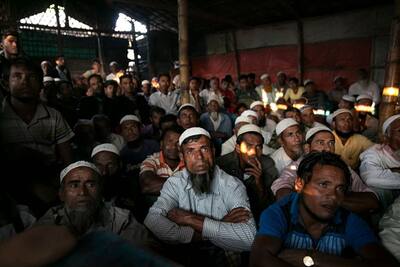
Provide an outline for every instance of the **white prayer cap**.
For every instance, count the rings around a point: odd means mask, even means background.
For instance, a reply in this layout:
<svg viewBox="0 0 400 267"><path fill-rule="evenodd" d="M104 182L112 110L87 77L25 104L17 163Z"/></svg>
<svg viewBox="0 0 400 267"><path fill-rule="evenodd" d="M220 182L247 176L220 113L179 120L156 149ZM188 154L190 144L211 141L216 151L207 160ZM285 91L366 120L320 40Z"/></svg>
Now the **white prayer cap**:
<svg viewBox="0 0 400 267"><path fill-rule="evenodd" d="M300 112L302 113L306 110L309 109L313 109L313 106L308 105L304 105L300 108Z"/></svg>
<svg viewBox="0 0 400 267"><path fill-rule="evenodd" d="M340 114L344 113L348 113L352 115L352 112L350 110L346 109L339 109L335 111L327 117L327 122L330 124L332 124L334 118Z"/></svg>
<svg viewBox="0 0 400 267"><path fill-rule="evenodd" d="M341 76L336 76L333 80L333 82L335 82L339 79L343 79L343 77Z"/></svg>
<svg viewBox="0 0 400 267"><path fill-rule="evenodd" d="M147 80L144 80L141 82L142 86L148 84L149 84L151 83Z"/></svg>
<svg viewBox="0 0 400 267"><path fill-rule="evenodd" d="M207 102L207 106L210 102L211 104L211 101L215 101L219 104L220 104L219 99L216 95L212 95L208 98Z"/></svg>
<svg viewBox="0 0 400 267"><path fill-rule="evenodd" d="M54 80L53 78L54 82L60 82L62 80L59 78L54 78Z"/></svg>
<svg viewBox="0 0 400 267"><path fill-rule="evenodd" d="M290 127L295 125L299 125L294 119L290 118L286 118L282 120L276 125L275 132L276 130L276 135L278 136L285 130Z"/></svg>
<svg viewBox="0 0 400 267"><path fill-rule="evenodd" d="M260 76L260 80L262 80L266 79L270 77L269 74L263 74Z"/></svg>
<svg viewBox="0 0 400 267"><path fill-rule="evenodd" d="M371 96L367 94L362 94L360 95L356 98L356 100L357 102L363 99L367 99L373 101L373 100L372 96Z"/></svg>
<svg viewBox="0 0 400 267"><path fill-rule="evenodd" d="M48 76L44 76L43 78L43 82L53 82L54 80L52 77Z"/></svg>
<svg viewBox="0 0 400 267"><path fill-rule="evenodd" d="M327 131L331 133L332 133L332 130L329 128L325 126L318 126L314 127L308 130L306 134L305 141L309 141L307 140L309 139L317 133L321 131Z"/></svg>
<svg viewBox="0 0 400 267"><path fill-rule="evenodd" d="M246 110L242 112L240 116L246 116L244 117L251 116L256 117L258 120L258 115L255 111L251 110Z"/></svg>
<svg viewBox="0 0 400 267"><path fill-rule="evenodd" d="M314 83L314 81L310 79L306 79L304 82L304 86L305 86L310 83Z"/></svg>
<svg viewBox="0 0 400 267"><path fill-rule="evenodd" d="M109 63L109 66L117 65L119 64L115 61L113 61Z"/></svg>
<svg viewBox="0 0 400 267"><path fill-rule="evenodd" d="M191 107L196 110L195 106L193 104L187 103L188 104L184 104L179 107L178 112L179 113L183 108L187 107Z"/></svg>
<svg viewBox="0 0 400 267"><path fill-rule="evenodd" d="M386 119L382 126L382 130L385 135L386 133L386 132L389 127L392 123L398 119L400 119L400 114L395 114L397 115L394 115Z"/></svg>
<svg viewBox="0 0 400 267"><path fill-rule="evenodd" d="M209 132L204 129L200 127L193 127L189 128L182 133L179 139L179 145L181 146L182 144L187 138L198 135L202 135L207 136L210 140L211 138Z"/></svg>
<svg viewBox="0 0 400 267"><path fill-rule="evenodd" d="M120 154L117 148L114 144L109 143L105 143L103 144L97 145L92 151L91 155L92 159L97 153L107 151L105 152L110 152L115 154L119 156Z"/></svg>
<svg viewBox="0 0 400 267"><path fill-rule="evenodd" d="M237 136L238 137L243 134L251 132L254 132L259 134L262 135L261 128L256 125L252 124L248 124L243 126L239 129Z"/></svg>
<svg viewBox="0 0 400 267"><path fill-rule="evenodd" d="M67 174L74 169L81 167L86 167L91 169L97 173L100 174L100 172L96 166L92 163L85 161L78 161L69 165L61 171L60 176L60 183L61 183Z"/></svg>
<svg viewBox="0 0 400 267"><path fill-rule="evenodd" d="M237 117L234 124L237 125L239 123L245 122L249 124L252 124L252 120L249 118L245 116L240 116L238 117Z"/></svg>
<svg viewBox="0 0 400 267"><path fill-rule="evenodd" d="M46 60L45 60L41 62L41 65L48 64L50 64L50 62Z"/></svg>
<svg viewBox="0 0 400 267"><path fill-rule="evenodd" d="M126 121L135 121L139 123L141 123L140 119L137 116L133 115L126 115L120 120L120 124L121 124Z"/></svg>
<svg viewBox="0 0 400 267"><path fill-rule="evenodd" d="M346 94L347 95L343 95L342 98L343 100L354 103L355 101L355 97L354 97L350 95Z"/></svg>
<svg viewBox="0 0 400 267"><path fill-rule="evenodd" d="M255 101L251 103L250 108L251 109L255 108L254 107L259 105L264 106L264 103L261 101Z"/></svg>
<svg viewBox="0 0 400 267"><path fill-rule="evenodd" d="M277 76L282 75L280 74L285 74L286 75L284 71L279 71L277 74Z"/></svg>

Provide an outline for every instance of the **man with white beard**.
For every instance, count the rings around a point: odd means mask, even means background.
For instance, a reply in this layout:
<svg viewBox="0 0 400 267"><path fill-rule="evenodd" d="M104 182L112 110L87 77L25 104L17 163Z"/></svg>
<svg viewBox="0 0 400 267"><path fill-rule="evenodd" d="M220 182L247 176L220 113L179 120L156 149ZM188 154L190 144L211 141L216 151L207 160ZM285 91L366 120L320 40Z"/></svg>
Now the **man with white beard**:
<svg viewBox="0 0 400 267"><path fill-rule="evenodd" d="M137 222L129 210L122 209L103 202L102 197L102 182L100 178L100 172L96 166L92 163L84 161L78 161L67 166L60 174L60 184L59 196L63 204L50 209L37 223L41 225L63 225L68 227L76 236L83 236L89 232L98 231L103 231L112 232L119 235L125 239L133 242L138 245L146 246L150 245L148 233L144 226Z"/></svg>
<svg viewBox="0 0 400 267"><path fill-rule="evenodd" d="M215 163L215 154L210 135L204 128L194 127L183 132L179 139L180 151L180 156L185 163L186 168L170 177L165 183L161 191L160 196L150 209L144 223L159 239L165 242L184 245L175 247L180 256L180 262L186 266L226 266L228 262L227 256L235 252L249 251L253 241L256 229L245 186L239 179L229 175L219 168Z"/></svg>
<svg viewBox="0 0 400 267"><path fill-rule="evenodd" d="M360 167L360 175L364 182L380 196L381 205L385 208L391 204L400 194L400 114L397 114L390 117L383 123L382 130L385 139L383 144L377 144L371 147L360 155L361 164Z"/></svg>

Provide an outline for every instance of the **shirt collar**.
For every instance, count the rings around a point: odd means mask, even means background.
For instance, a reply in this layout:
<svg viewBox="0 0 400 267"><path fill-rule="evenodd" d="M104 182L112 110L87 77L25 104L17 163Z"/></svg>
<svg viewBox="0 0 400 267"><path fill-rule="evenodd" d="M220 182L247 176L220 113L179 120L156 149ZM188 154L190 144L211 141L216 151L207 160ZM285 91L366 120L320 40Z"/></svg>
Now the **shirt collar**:
<svg viewBox="0 0 400 267"><path fill-rule="evenodd" d="M2 105L2 111L4 116L8 118L19 119L21 119L16 113L12 107L9 102L9 97L8 97L4 99ZM49 116L49 113L45 106L41 103L38 103L37 106L34 116L31 122L31 123L43 118L45 118Z"/></svg>
<svg viewBox="0 0 400 267"><path fill-rule="evenodd" d="M164 165L166 165L171 169L169 165L166 162L162 151L160 151L160 157L159 155L160 165L166 164ZM180 160L180 161L177 167L176 167L174 171L181 170L185 167L184 161L182 160Z"/></svg>
<svg viewBox="0 0 400 267"><path fill-rule="evenodd" d="M291 221L292 224L295 225L299 223L299 203L301 194L297 193L291 193L293 194L292 198L292 202L290 207ZM329 224L331 225L334 224L338 225L342 223L343 223L342 218L342 212L340 208L339 208L336 212L333 219Z"/></svg>

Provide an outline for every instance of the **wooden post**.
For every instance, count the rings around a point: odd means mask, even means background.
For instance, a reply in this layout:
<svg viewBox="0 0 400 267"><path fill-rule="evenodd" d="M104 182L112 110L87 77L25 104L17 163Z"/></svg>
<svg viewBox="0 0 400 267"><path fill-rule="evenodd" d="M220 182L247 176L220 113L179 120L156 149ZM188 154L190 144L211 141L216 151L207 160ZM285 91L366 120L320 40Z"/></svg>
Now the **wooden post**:
<svg viewBox="0 0 400 267"><path fill-rule="evenodd" d="M392 22L390 44L387 62L386 66L385 81L385 87L400 87L400 0L395 0L395 17ZM382 100L380 104L379 115L379 121L380 127L386 119L396 113L396 108L400 108L396 104L398 104L399 98L398 96L387 94L388 90L383 90L382 95Z"/></svg>
<svg viewBox="0 0 400 267"><path fill-rule="evenodd" d="M57 28L57 51L59 55L63 54L64 53L63 48L63 42L61 32L61 27L60 22L59 11L57 3L55 5L56 20Z"/></svg>
<svg viewBox="0 0 400 267"><path fill-rule="evenodd" d="M189 68L188 45L188 0L178 0L178 16L179 38L179 62L180 74L181 104L189 103L190 101L188 90L189 76Z"/></svg>
<svg viewBox="0 0 400 267"><path fill-rule="evenodd" d="M302 84L304 77L304 41L303 28L303 24L301 20L297 20L297 21L298 47L298 66L299 80L300 84Z"/></svg>
<svg viewBox="0 0 400 267"><path fill-rule="evenodd" d="M231 33L233 45L235 60L235 67L237 78L238 80L241 73L240 68L240 62L239 53L237 47L237 43L236 34L234 30L232 30Z"/></svg>

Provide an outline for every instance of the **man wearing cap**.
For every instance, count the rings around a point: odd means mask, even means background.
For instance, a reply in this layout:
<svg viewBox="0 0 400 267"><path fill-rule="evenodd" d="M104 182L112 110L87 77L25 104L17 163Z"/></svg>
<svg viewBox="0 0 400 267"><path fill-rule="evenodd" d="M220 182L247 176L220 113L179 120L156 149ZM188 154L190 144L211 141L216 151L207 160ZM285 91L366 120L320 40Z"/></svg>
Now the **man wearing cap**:
<svg viewBox="0 0 400 267"><path fill-rule="evenodd" d="M140 245L148 245L149 238L147 230L140 224L136 220L133 216L130 211L113 206L111 204L103 202L102 197L102 191L103 185L100 176L100 172L94 164L84 161L78 161L67 166L60 174L60 183L59 196L63 204L52 208L41 218L38 220L37 224L42 225L63 225L68 226L75 235L82 236L89 232L98 231L107 231L115 233L128 240Z"/></svg>
<svg viewBox="0 0 400 267"><path fill-rule="evenodd" d="M222 105L223 107L224 102L222 94L220 88L220 82L218 77L211 77L210 80L210 88L203 89L199 94L202 100L202 103L200 104L208 104L211 98L215 99L221 107Z"/></svg>
<svg viewBox="0 0 400 267"><path fill-rule="evenodd" d="M400 114L389 117L383 124L382 129L384 136L384 140L383 144L377 144L371 147L360 155L361 164L360 167L360 175L367 185L369 185L373 190L379 194L382 205L386 208L394 201L394 199L400 195Z"/></svg>
<svg viewBox="0 0 400 267"><path fill-rule="evenodd" d="M355 112L354 112L357 123L355 128L364 136L374 142L378 141L379 120L372 115L375 113L372 97L370 95L362 94L357 97L356 102Z"/></svg>
<svg viewBox="0 0 400 267"><path fill-rule="evenodd" d="M43 74L44 77L49 76L51 77L52 71L52 66L50 61L46 60L42 61L40 65L42 70Z"/></svg>
<svg viewBox="0 0 400 267"><path fill-rule="evenodd" d="M293 193L270 206L261 214L260 226L253 245L250 257L250 266L372 266L377 267L381 266L390 267L399 266L394 257L381 246L373 231L366 222L357 215L341 207L350 183L350 173L346 165L337 154L326 152L315 152L307 155L300 164L297 172L298 176L296 180L296 193Z"/></svg>
<svg viewBox="0 0 400 267"><path fill-rule="evenodd" d="M359 155L374 144L367 138L362 135L354 133L353 128L353 116L351 111L346 109L339 109L327 117L327 121L332 125L333 133L335 137L335 153L340 155L345 162L353 169L357 169L359 164Z"/></svg>
<svg viewBox="0 0 400 267"><path fill-rule="evenodd" d="M160 151L148 156L143 162L140 167L140 176L139 176L141 191L145 196L147 204L149 208L156 200L159 195L163 185L168 178L177 172L182 170L184 167L184 162L179 157L179 151L178 142L179 138L182 133L182 129L178 126L173 128L169 128L164 131L161 138Z"/></svg>
<svg viewBox="0 0 400 267"><path fill-rule="evenodd" d="M113 61L109 63L109 65L110 73L106 76L106 80L113 80L117 82L118 83L120 82L119 78L123 75L124 75L124 73L122 69L119 69L119 66L117 62L115 61Z"/></svg>
<svg viewBox="0 0 400 267"><path fill-rule="evenodd" d="M339 102L338 107L340 109L344 109L353 110L354 108L354 104L356 100L353 96L346 94L345 96L344 94Z"/></svg>
<svg viewBox="0 0 400 267"><path fill-rule="evenodd" d="M229 138L232 134L232 124L231 120L227 114L220 112L220 107L219 102L217 97L212 96L208 98L207 108L208 112L201 114L200 119L200 123L202 127L208 131L211 135L214 142L215 142L216 148L220 148L223 142Z"/></svg>
<svg viewBox="0 0 400 267"><path fill-rule="evenodd" d="M279 174L283 171L283 169L291 163L296 160L302 155L303 151L303 134L301 130L298 122L291 118L286 118L279 122L275 130L278 138L278 142L280 143L281 147L272 154L271 157L274 161Z"/></svg>
<svg viewBox="0 0 400 267"><path fill-rule="evenodd" d="M151 93L152 95L152 90L150 82L147 80L143 80L141 83L142 87L141 88L142 92L139 93L139 95L142 95L148 103Z"/></svg>
<svg viewBox="0 0 400 267"><path fill-rule="evenodd" d="M272 133L274 132L276 126L276 122L268 118L267 119L266 112L264 107L264 103L261 101L255 101L250 105L250 109L256 112L258 116L258 124L257 124L262 130L267 132Z"/></svg>
<svg viewBox="0 0 400 267"><path fill-rule="evenodd" d="M98 169L103 180L103 196L107 201L111 201L115 202L120 195L123 189L122 182L122 165L120 159L120 153L117 147L110 143L103 143L93 148L91 155L91 159Z"/></svg>
<svg viewBox="0 0 400 267"><path fill-rule="evenodd" d="M183 105L179 107L177 120L177 124L186 130L186 129L199 126L200 121L199 114L196 109L194 105L193 105L189 103L187 104L183 104Z"/></svg>
<svg viewBox="0 0 400 267"><path fill-rule="evenodd" d="M112 132L112 128L110 119L105 115L95 115L92 119L93 124L96 137L96 141L101 144L104 143L111 143L117 147L118 151L120 151L125 145L126 144L124 138L120 135Z"/></svg>
<svg viewBox="0 0 400 267"><path fill-rule="evenodd" d="M379 87L374 81L370 80L369 74L367 70L362 68L358 70L358 74L359 80L351 85L349 88L349 95L356 96L364 94L368 94L368 95L372 96L374 104L379 104L380 102L381 95Z"/></svg>
<svg viewBox="0 0 400 267"><path fill-rule="evenodd" d="M168 113L166 114L171 113L175 115L177 114L178 107L177 106L179 98L179 90L175 90L171 91L169 90L171 77L170 79L169 74L160 74L158 78L159 87L157 92L155 92L150 96L149 100L149 104L154 106L158 106L162 108Z"/></svg>
<svg viewBox="0 0 400 267"><path fill-rule="evenodd" d="M258 126L252 124L248 124L241 127L238 132L238 136L236 142L235 151L220 157L217 160L217 165L227 173L240 179L246 187L250 202L251 208L257 222L259 217L259 216L264 209L273 202L273 195L270 189L271 184L278 176L274 161L268 156L262 154L262 150L264 142L261 130Z"/></svg>
<svg viewBox="0 0 400 267"><path fill-rule="evenodd" d="M128 176L136 177L139 173L140 165L146 157L154 153L159 151L160 148L158 143L156 141L148 139L144 139L141 135L141 128L142 124L138 117L134 115L126 115L120 120L121 134L125 140L126 144L120 152L121 158L123 164L124 174Z"/></svg>
<svg viewBox="0 0 400 267"><path fill-rule="evenodd" d="M350 191L346 194L341 206L356 213L368 213L379 208L379 205L377 195L365 185L357 173L348 167L351 174ZM316 152L329 152L334 153L335 147L335 139L332 130L325 126L318 126L310 129L307 133L305 139L306 143L305 148L305 153ZM297 170L300 163L304 157L302 157L288 165L282 172L279 178L274 181L271 187L271 189L277 199L280 199L294 191L295 191L295 182L297 175Z"/></svg>
<svg viewBox="0 0 400 267"><path fill-rule="evenodd" d="M280 71L276 74L277 80L277 82L273 84L273 88L279 92L281 92L283 96L284 95L289 86L288 85L287 80L287 76L285 72L281 71Z"/></svg>
<svg viewBox="0 0 400 267"><path fill-rule="evenodd" d="M149 211L144 223L158 238L166 242L186 244L178 247L189 259L186 266L227 266L225 251L249 251L256 231L254 218L251 213L246 188L240 180L227 174L215 164L215 156L210 134L202 128L194 127L185 131L179 138L180 156L185 163L186 168L172 176L165 182L159 197Z"/></svg>
<svg viewBox="0 0 400 267"><path fill-rule="evenodd" d="M267 74L263 74L260 76L261 84L255 88L255 89L259 96L259 99L261 99L266 102L269 103L275 102L275 93L273 89L270 76ZM252 109L251 106L250 109Z"/></svg>
<svg viewBox="0 0 400 267"><path fill-rule="evenodd" d="M308 105L304 105L304 106L300 108L301 118L301 122L304 126L304 130L306 134L307 133L309 129L314 128L312 127L322 126L322 124L315 121L314 110L314 109L312 106Z"/></svg>

